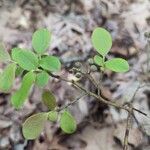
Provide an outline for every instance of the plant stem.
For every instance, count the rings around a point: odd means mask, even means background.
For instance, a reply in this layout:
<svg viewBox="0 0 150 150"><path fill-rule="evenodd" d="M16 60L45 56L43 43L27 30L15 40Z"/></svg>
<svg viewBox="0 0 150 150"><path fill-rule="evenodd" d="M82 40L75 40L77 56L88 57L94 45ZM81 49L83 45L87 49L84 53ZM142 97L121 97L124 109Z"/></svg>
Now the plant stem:
<svg viewBox="0 0 150 150"><path fill-rule="evenodd" d="M55 78L59 79L66 82L72 83L72 85L73 85L80 90L84 92L83 96L82 94L81 96L70 103L59 109L57 110L60 111L66 108L75 103L84 96L87 95L91 96L103 103L107 105L114 106L115 108L122 109L128 112L128 114L126 126L126 130L124 139L124 143L123 150L128 150L128 144L129 132L131 127L131 123L132 119L133 111L135 111L145 116L147 116L147 114L137 109L132 107L132 102L127 104L128 105L124 105L117 103L113 100L114 101L109 101L104 98L100 95L98 93L98 95L90 91L89 91L85 88L79 83L73 80L69 80L60 76L52 74L51 72L48 72L50 76L54 77ZM90 74L86 74L87 78L95 85L95 87L99 88L99 87L96 82ZM134 95L135 97L135 94Z"/></svg>
<svg viewBox="0 0 150 150"><path fill-rule="evenodd" d="M69 80L58 75L55 75L50 72L49 73L48 71L49 75L53 77L61 80L72 84L77 88L86 93L86 95L92 96L93 97L103 103L108 105L116 107L116 108L126 110L128 112L130 112L130 108L125 106L125 105L120 104L115 102L115 100L111 101L109 101L104 98L100 95L98 95L90 91L89 91L82 86L82 85L77 82L73 80ZM133 110L138 112L139 113L145 115L143 116L147 116L148 115L143 112L135 108L133 108Z"/></svg>
<svg viewBox="0 0 150 150"><path fill-rule="evenodd" d="M66 105L62 107L57 109L56 111L61 111L65 109L74 104L82 98L88 94L85 93L83 94L75 99L75 100L72 101Z"/></svg>
<svg viewBox="0 0 150 150"><path fill-rule="evenodd" d="M97 95L94 93L90 91L89 91L82 86L82 85L78 83L73 80L68 80L65 78L63 78L57 75L55 75L50 72L48 72L50 76L54 77L55 78L59 79L63 81L71 83L76 87L81 90L85 92L87 95L92 96L102 102L108 105L114 106L114 107L126 110L127 111L129 111L127 107L116 103L116 102L105 100L102 96L98 95Z"/></svg>

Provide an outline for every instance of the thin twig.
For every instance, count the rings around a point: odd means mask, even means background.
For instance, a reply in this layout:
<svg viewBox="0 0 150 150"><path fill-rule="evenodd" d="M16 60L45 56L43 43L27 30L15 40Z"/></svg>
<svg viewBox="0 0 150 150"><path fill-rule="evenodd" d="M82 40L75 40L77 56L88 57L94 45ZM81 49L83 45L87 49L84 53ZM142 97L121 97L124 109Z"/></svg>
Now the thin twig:
<svg viewBox="0 0 150 150"><path fill-rule="evenodd" d="M131 103L133 103L135 99L135 96L138 91L140 88L140 84L139 84L132 97L131 98Z"/></svg>
<svg viewBox="0 0 150 150"><path fill-rule="evenodd" d="M49 72L49 75L53 77L61 80L66 82L73 83L71 84L75 86L75 87L79 89L85 93L85 95L88 95L93 97L103 103L108 105L113 106L120 109L126 110L128 113L126 128L124 140L124 143L123 150L128 150L128 143L129 133L131 128L133 111L135 111L145 116L147 116L147 114L137 109L132 107L132 103L128 103L127 105L123 105L115 102L116 101L109 101L104 98L102 97L104 96L102 96L98 94L98 95L90 91L89 91L85 88L79 83L73 80L69 80L60 76L52 74L53 73ZM94 85L98 88L99 88L99 87L95 81L92 76L88 75L88 76L86 75ZM80 97L78 98L62 108L60 110L64 109L68 107L76 102L80 99ZM133 98L134 98L135 94L134 94ZM138 91L134 92L136 93Z"/></svg>
<svg viewBox="0 0 150 150"><path fill-rule="evenodd" d="M108 105L114 106L114 107L126 110L127 111L129 111L127 107L116 103L117 102L111 101L109 101L105 99L101 96L97 95L94 93L90 91L89 91L82 86L82 85L78 83L73 80L68 80L65 78L61 77L57 75L55 75L49 72L49 75L53 77L61 80L67 82L72 83L74 86L83 91L86 93L88 94L86 95L92 96L98 100Z"/></svg>
<svg viewBox="0 0 150 150"><path fill-rule="evenodd" d="M125 132L124 143L123 150L128 150L128 144L129 134L132 124L132 108L130 108L130 112L129 110L127 120L126 126L126 130Z"/></svg>
<svg viewBox="0 0 150 150"><path fill-rule="evenodd" d="M140 113L145 116L149 116L147 114L135 108L132 109L136 111L139 113Z"/></svg>
<svg viewBox="0 0 150 150"><path fill-rule="evenodd" d="M114 101L109 101L105 99L100 95L96 95L96 94L90 91L89 91L86 89L80 84L79 83L72 80L68 80L65 78L59 77L61 76L54 75L51 73L49 73L51 76L64 81L67 82L71 83L76 87L84 92L86 93L84 94L91 96L95 98L101 102L111 106L113 106L120 109L126 110L128 112L128 116L127 120L126 129L124 140L124 143L123 150L128 150L128 143L129 133L131 126L131 122L133 111L136 111L141 114L145 116L147 116L147 114L137 109L132 107L132 103L131 103L127 105L123 105L119 104ZM89 76L87 77L90 77L91 81L93 82L92 78ZM74 104L77 100L74 100L76 101L73 101ZM69 106L71 105L73 104L69 104ZM67 105L66 107L68 107Z"/></svg>
<svg viewBox="0 0 150 150"><path fill-rule="evenodd" d="M145 134L145 132L143 128L143 127L138 120L135 115L135 113L133 113L133 117L139 129L142 133L143 134Z"/></svg>
<svg viewBox="0 0 150 150"><path fill-rule="evenodd" d="M91 74L86 74L87 78L91 81L96 88L98 88L98 84L92 76Z"/></svg>
<svg viewBox="0 0 150 150"><path fill-rule="evenodd" d="M113 106L117 108L125 110L129 112L130 112L129 108L124 105L119 104L114 101L116 100L110 101L109 101L104 98L100 95L98 95L90 91L89 91L82 86L82 85L77 82L73 80L69 80L58 75L55 75L50 72L49 71L49 75L53 77L61 80L67 82L71 83L76 87L81 90L85 92L86 94L95 98L101 102L105 104ZM144 115L146 114L141 111L135 108L134 109L134 110Z"/></svg>
<svg viewBox="0 0 150 150"><path fill-rule="evenodd" d="M98 82L98 95L102 94L100 93L101 91L103 78L104 76L104 71L100 69L101 71L100 78Z"/></svg>
<svg viewBox="0 0 150 150"><path fill-rule="evenodd" d="M87 90L78 83L73 81L73 83L76 87L80 89L86 93L90 96L91 96L104 103L108 105L114 106L114 107L126 110L127 111L129 111L127 107L121 105L116 103L116 102L105 100L100 94L100 96L95 94L95 93L92 92Z"/></svg>
<svg viewBox="0 0 150 150"><path fill-rule="evenodd" d="M66 105L62 107L57 109L56 111L61 111L65 109L74 104L82 98L88 94L85 93L83 94L82 95L78 97L74 100Z"/></svg>

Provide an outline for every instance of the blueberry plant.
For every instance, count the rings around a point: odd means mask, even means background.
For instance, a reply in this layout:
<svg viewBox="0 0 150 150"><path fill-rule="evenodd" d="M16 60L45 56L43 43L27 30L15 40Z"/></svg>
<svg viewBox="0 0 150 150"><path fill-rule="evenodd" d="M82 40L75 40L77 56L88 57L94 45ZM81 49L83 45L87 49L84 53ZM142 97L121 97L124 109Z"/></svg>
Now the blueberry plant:
<svg viewBox="0 0 150 150"><path fill-rule="evenodd" d="M57 72L61 70L61 63L58 57L50 55L46 52L50 44L51 38L51 33L47 29L43 28L34 32L32 39L32 44L33 50L22 48L17 47L12 49L11 56L4 48L2 43L0 46L0 62L6 65L0 76L0 91L4 93L9 93L11 90L14 83L15 77L22 75L22 81L20 86L18 90L11 93L11 102L12 106L16 109L21 109L28 98L33 85L35 84L41 88L42 92L41 98L43 103L48 107L49 112L41 112L33 115L26 119L22 126L23 136L27 139L34 139L38 137L42 131L44 127L45 122L48 121L54 122L58 121L62 130L67 134L71 134L76 131L77 127L76 121L67 108L71 105L78 101L81 97L86 95L91 96L103 103L113 106L120 109L123 109L128 112L128 121L132 115L133 111L139 111L130 105L123 105L119 104L114 101L109 101L104 98L100 93L101 87L97 81L93 78L90 72L86 73L82 72L79 68L80 68L82 64L78 62L75 69L77 76L84 75L95 85L99 92L98 95L94 92L89 91L83 86L80 83L73 80L69 80L58 75L57 76ZM104 74L105 71L108 70L121 73L129 71L129 66L128 62L124 59L120 58L106 59L107 56L112 46L112 39L110 33L103 28L99 27L93 31L91 38L92 44L97 53L92 59L92 64L96 66L101 71L100 74ZM62 107L58 107L54 94L51 91L43 89L48 83L50 77L69 82L85 94L70 103ZM124 149L127 149L127 136L126 134L124 144ZM129 125L129 121L127 124L127 130Z"/></svg>

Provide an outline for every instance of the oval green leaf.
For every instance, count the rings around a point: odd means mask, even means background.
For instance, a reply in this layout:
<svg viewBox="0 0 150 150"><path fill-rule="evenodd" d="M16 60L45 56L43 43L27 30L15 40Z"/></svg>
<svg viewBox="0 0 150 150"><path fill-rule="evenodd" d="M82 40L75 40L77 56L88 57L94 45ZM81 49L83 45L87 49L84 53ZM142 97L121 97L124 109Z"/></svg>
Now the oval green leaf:
<svg viewBox="0 0 150 150"><path fill-rule="evenodd" d="M15 76L16 64L12 63L13 64L10 64L7 66L6 67L2 73L0 75L0 91L5 92L5 93L9 92L12 87L14 79L15 79Z"/></svg>
<svg viewBox="0 0 150 150"><path fill-rule="evenodd" d="M51 35L49 31L47 29L43 28L44 29L40 29L35 32L34 33L32 37L32 45L35 50L38 54L40 54L44 53L49 46L51 37Z"/></svg>
<svg viewBox="0 0 150 150"><path fill-rule="evenodd" d="M50 109L48 110L54 110L56 106L56 101L55 97L53 93L47 90L44 90L42 94L42 100L45 105Z"/></svg>
<svg viewBox="0 0 150 150"><path fill-rule="evenodd" d="M26 139L30 140L35 139L39 136L42 131L44 127L45 122L46 122L48 117L48 113L39 113L34 115L33 115L28 118L23 124L22 129L23 135L25 138Z"/></svg>
<svg viewBox="0 0 150 150"><path fill-rule="evenodd" d="M127 61L121 58L115 58L110 60L109 60L105 62L105 68L109 69L115 72L127 72L129 69L129 65Z"/></svg>
<svg viewBox="0 0 150 150"><path fill-rule="evenodd" d="M10 56L8 52L6 51L4 46L1 42L0 45L0 62L5 62L10 61Z"/></svg>
<svg viewBox="0 0 150 150"><path fill-rule="evenodd" d="M32 85L35 80L36 76L33 72L28 72L23 78L23 79L20 89L13 94L11 98L11 102L13 106L17 109L19 109L24 103L28 96Z"/></svg>
<svg viewBox="0 0 150 150"><path fill-rule="evenodd" d="M55 72L60 70L61 68L61 64L58 58L54 56L47 56L43 58L40 60L40 65L43 69L48 70L52 72Z"/></svg>
<svg viewBox="0 0 150 150"><path fill-rule="evenodd" d="M99 28L96 28L93 32L91 37L93 46L97 51L97 52L103 56L107 55L107 54L111 48L112 44L112 40L111 36L109 32L103 28L97 27Z"/></svg>
<svg viewBox="0 0 150 150"><path fill-rule="evenodd" d="M100 66L103 66L104 65L103 60L103 58L97 55L95 55L94 58L95 65L96 64Z"/></svg>
<svg viewBox="0 0 150 150"><path fill-rule="evenodd" d="M74 118L68 111L64 111L61 116L60 122L60 126L63 131L68 134L71 134L76 131L77 125L76 124L76 120Z"/></svg>
<svg viewBox="0 0 150 150"><path fill-rule="evenodd" d="M35 80L36 85L40 86L38 87L43 87L47 84L49 80L49 76L47 72L43 71L39 73L36 75L36 82Z"/></svg>
<svg viewBox="0 0 150 150"><path fill-rule="evenodd" d="M31 51L26 49L15 48L13 49L12 50L12 59L17 62L20 66L21 67L26 70L30 71L31 70L35 70L38 66L38 59L36 55Z"/></svg>
<svg viewBox="0 0 150 150"><path fill-rule="evenodd" d="M51 122L56 122L58 118L58 112L56 111L50 111L48 114L48 120L53 121Z"/></svg>

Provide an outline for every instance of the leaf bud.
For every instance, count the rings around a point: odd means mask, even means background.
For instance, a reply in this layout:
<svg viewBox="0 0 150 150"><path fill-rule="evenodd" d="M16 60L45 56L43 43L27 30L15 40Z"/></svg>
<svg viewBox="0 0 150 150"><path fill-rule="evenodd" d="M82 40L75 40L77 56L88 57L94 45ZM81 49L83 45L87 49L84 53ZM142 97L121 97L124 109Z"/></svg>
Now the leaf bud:
<svg viewBox="0 0 150 150"><path fill-rule="evenodd" d="M88 62L91 66L94 62L92 58L89 58L88 61Z"/></svg>
<svg viewBox="0 0 150 150"><path fill-rule="evenodd" d="M97 71L97 67L95 65L91 65L90 69L92 69L90 70L94 72Z"/></svg>
<svg viewBox="0 0 150 150"><path fill-rule="evenodd" d="M81 73L77 72L79 73L77 73L74 75L78 78L81 78L82 77Z"/></svg>
<svg viewBox="0 0 150 150"><path fill-rule="evenodd" d="M81 63L80 62L76 62L75 65L75 67L80 68L81 67Z"/></svg>

